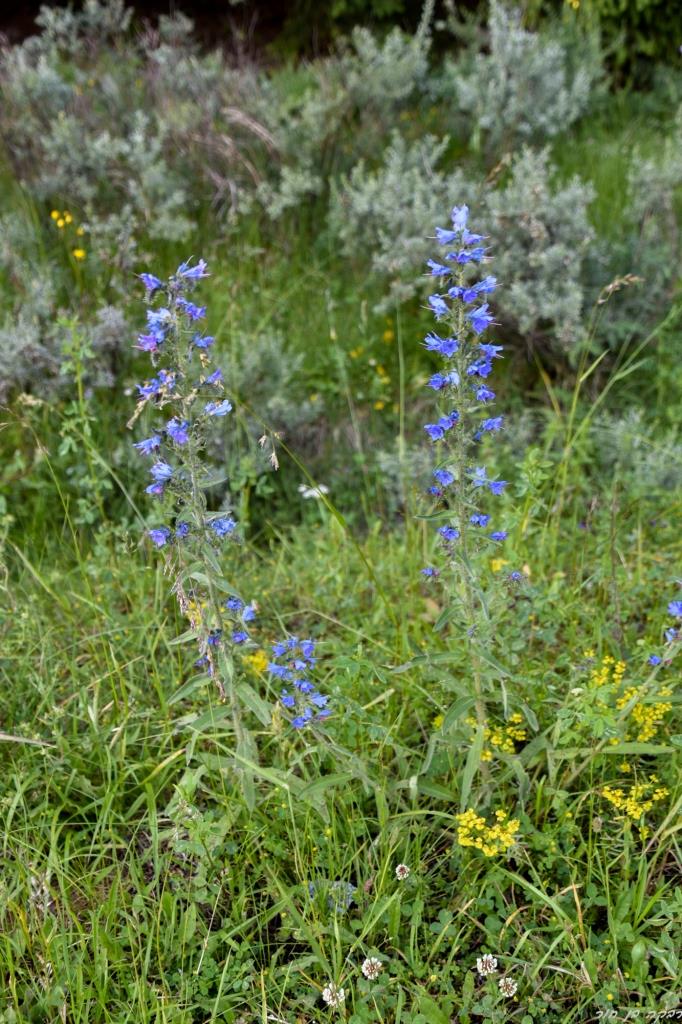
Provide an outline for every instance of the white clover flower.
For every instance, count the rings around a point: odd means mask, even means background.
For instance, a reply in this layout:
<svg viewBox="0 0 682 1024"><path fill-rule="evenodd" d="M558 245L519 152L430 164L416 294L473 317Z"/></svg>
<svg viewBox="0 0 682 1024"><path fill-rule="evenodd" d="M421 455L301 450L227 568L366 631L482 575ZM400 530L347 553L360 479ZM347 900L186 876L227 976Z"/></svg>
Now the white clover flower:
<svg viewBox="0 0 682 1024"><path fill-rule="evenodd" d="M511 997L515 995L518 987L516 982L512 979L508 977L504 977L499 980L499 988L501 993L507 997Z"/></svg>
<svg viewBox="0 0 682 1024"><path fill-rule="evenodd" d="M490 975L496 972L498 964L497 958L490 954L485 954L481 957L477 958L476 963L476 967L479 974L483 977Z"/></svg>
<svg viewBox="0 0 682 1024"><path fill-rule="evenodd" d="M410 873L410 867L403 863L401 863L396 866L395 871L396 878L400 881L404 881L409 877Z"/></svg>
<svg viewBox="0 0 682 1024"><path fill-rule="evenodd" d="M298 490L304 500L313 499L320 499L325 495L329 493L329 489L326 485L322 484L312 487L303 484L299 484Z"/></svg>
<svg viewBox="0 0 682 1024"><path fill-rule="evenodd" d="M322 991L322 997L325 1003L331 1008L338 1008L342 1006L345 1000L345 989L338 987L335 983L331 982Z"/></svg>
<svg viewBox="0 0 682 1024"><path fill-rule="evenodd" d="M364 960L361 966L362 974L369 980L375 980L379 975L383 969L383 964L377 957L369 957Z"/></svg>

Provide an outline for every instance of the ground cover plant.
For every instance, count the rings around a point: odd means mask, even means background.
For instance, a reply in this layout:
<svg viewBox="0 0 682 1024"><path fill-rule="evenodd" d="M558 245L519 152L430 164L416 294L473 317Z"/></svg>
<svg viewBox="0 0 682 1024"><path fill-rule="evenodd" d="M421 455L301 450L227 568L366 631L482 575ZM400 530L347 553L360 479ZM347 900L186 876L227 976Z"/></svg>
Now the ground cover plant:
<svg viewBox="0 0 682 1024"><path fill-rule="evenodd" d="M674 1019L681 1014L679 646L682 641L679 230L682 79L676 66L648 63L642 91L624 88L625 55L579 4L541 12L494 3L459 21L452 7L426 4L415 29L358 26L317 58L236 59L198 42L189 19L177 14L147 25L119 3L89 0L79 9L44 8L35 37L0 50L2 161L0 268L0 731L2 832L0 1022L380 1022L402 1024Z"/></svg>

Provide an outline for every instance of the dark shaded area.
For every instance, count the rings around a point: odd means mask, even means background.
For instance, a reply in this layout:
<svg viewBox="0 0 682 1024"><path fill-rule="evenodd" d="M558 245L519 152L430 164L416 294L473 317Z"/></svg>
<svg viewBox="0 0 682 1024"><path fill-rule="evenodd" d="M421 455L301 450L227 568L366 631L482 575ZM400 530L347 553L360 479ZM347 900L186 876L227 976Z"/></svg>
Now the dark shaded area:
<svg viewBox="0 0 682 1024"><path fill-rule="evenodd" d="M155 23L159 16L179 11L195 20L196 34L204 43L214 45L220 42L248 51L259 49L276 41L283 50L302 50L309 54L323 52L335 36L355 24L382 25L397 24L406 29L414 29L418 23L423 5L422 0L349 0L333 3L328 0L271 0L265 3L254 0L232 3L227 0L182 0L181 4L163 0L134 0L126 5L135 9L137 20ZM43 5L40 0L25 0L15 3L0 3L0 30L10 42L17 42L36 32L35 18ZM44 6L80 8L81 3L49 3Z"/></svg>

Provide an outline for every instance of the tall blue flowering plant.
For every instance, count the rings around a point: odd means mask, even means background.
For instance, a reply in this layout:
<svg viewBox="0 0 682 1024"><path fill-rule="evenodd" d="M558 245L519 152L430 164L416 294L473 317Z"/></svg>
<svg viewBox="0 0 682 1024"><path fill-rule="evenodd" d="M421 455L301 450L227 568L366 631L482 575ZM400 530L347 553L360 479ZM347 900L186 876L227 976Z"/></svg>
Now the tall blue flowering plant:
<svg viewBox="0 0 682 1024"><path fill-rule="evenodd" d="M494 321L487 299L497 286L496 278L481 271L490 258L484 236L469 230L467 206L452 209L452 227L435 229L440 253L428 262L429 275L437 281L437 291L427 300L438 324L423 341L426 349L441 358L442 366L426 383L437 397L438 411L424 429L432 445L436 460L430 492L436 507L426 518L435 523L443 561L422 570L424 577L446 584L448 604L439 624L460 623L467 647L480 744L486 723L486 665L490 666L492 633L489 604L482 562L497 552L508 536L499 519L498 502L508 482L492 476L484 462L485 441L500 434L505 418L492 412L496 396L490 384L494 366L504 349L484 338L486 330ZM521 582L523 574L514 571L506 575L509 585Z"/></svg>
<svg viewBox="0 0 682 1024"><path fill-rule="evenodd" d="M138 337L136 347L149 355L155 374L138 386L139 398L129 428L145 413L149 434L133 445L148 465L150 481L146 491L157 504L156 522L148 531L148 540L163 553L172 588L190 627L177 641L196 643L196 663L214 682L222 699L229 703L237 753L243 764L254 759L255 746L243 720L242 703L267 724L271 718L268 706L246 682L235 678L234 652L251 644L249 628L256 615L255 603L247 603L224 576L225 547L238 539L237 523L229 511L209 512L205 489L215 480L203 455L209 435L233 410L224 392L223 372L210 361L214 339L204 329L206 307L195 304L190 297L198 284L209 275L205 261L183 263L166 282L148 272L141 275L147 298L146 326Z"/></svg>

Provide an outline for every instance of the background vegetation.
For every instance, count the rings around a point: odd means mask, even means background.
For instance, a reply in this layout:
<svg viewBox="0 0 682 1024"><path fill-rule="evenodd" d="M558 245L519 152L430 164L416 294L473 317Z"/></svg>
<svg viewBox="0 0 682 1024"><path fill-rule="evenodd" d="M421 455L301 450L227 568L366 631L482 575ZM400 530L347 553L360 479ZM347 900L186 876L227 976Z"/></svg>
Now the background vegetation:
<svg viewBox="0 0 682 1024"><path fill-rule="evenodd" d="M2 148L0 168L0 510L2 839L0 1021L149 1022L350 1020L392 1022L626 1020L680 1007L680 718L673 663L652 670L648 656L662 653L680 553L680 185L682 181L682 79L665 3L549 5L423 8L418 19L399 2L330 4L326 54L299 60L307 8L297 4L285 32L255 61L201 44L181 13L144 27L120 2L89 0L78 10L44 8L36 35L0 52ZM506 857L488 858L458 846L455 816L472 785L467 653L439 622L443 599L418 574L432 557L433 539L419 515L431 467L423 433L430 355L425 350L428 237L455 203L468 202L495 255L497 337L508 347L496 390L507 419L494 467L511 484L503 500L511 534L489 575L521 567L525 583L507 591L505 627L495 641L493 738L515 723L522 738L496 742L472 790L480 814L502 807L520 819L518 841ZM173 640L185 627L144 533L154 516L126 426L147 361L132 347L144 317L141 270L165 276L191 254L208 259L212 274L201 290L236 414L209 455L225 476L210 498L215 509L234 508L245 539L224 568L260 606L257 642L239 668L273 709L268 723L258 723L257 805L242 799L223 705ZM293 736L278 710L263 651L285 630L319 640L321 677L335 707L322 737ZM476 958L492 952L519 986L512 1000L476 974ZM667 792L640 813L626 813L603 796L606 787L641 787L641 807L658 786ZM345 1006L328 1010L319 994L331 980L345 987ZM371 984L358 969L366 956L380 957L385 969ZM277 437L278 472L257 442L264 432ZM632 707L618 702L632 686L642 695Z"/></svg>

